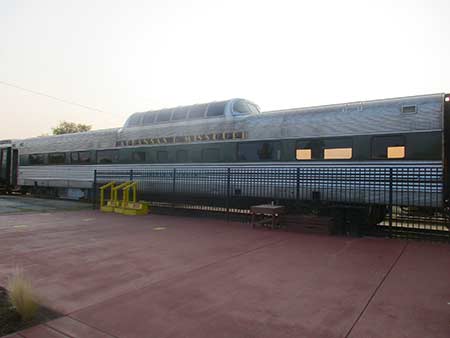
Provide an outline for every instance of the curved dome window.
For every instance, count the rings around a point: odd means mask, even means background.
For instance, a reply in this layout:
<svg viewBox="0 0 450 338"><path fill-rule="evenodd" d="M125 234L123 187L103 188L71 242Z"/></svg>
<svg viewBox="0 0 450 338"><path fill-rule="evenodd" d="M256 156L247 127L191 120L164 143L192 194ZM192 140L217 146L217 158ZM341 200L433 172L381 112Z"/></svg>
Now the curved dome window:
<svg viewBox="0 0 450 338"><path fill-rule="evenodd" d="M177 107L174 112L172 117L172 121L176 121L183 120L186 118L188 110L189 107Z"/></svg>
<svg viewBox="0 0 450 338"><path fill-rule="evenodd" d="M216 102L209 104L206 117L210 117L223 116L225 112L224 112L227 101L222 101L224 102Z"/></svg>
<svg viewBox="0 0 450 338"><path fill-rule="evenodd" d="M131 116L128 121L128 127L135 127L140 125L140 122L141 118L140 114L135 114Z"/></svg>
<svg viewBox="0 0 450 338"><path fill-rule="evenodd" d="M165 122L169 121L172 113L172 109L165 109L160 111L159 112L157 116L156 121L157 122Z"/></svg>
<svg viewBox="0 0 450 338"><path fill-rule="evenodd" d="M192 106L189 112L189 116L188 119L194 119L203 118L205 114L205 111L207 107L207 104L202 104L198 105Z"/></svg>
<svg viewBox="0 0 450 338"><path fill-rule="evenodd" d="M155 114L153 113L146 113L143 118L142 124L145 125L149 125L153 123L155 119Z"/></svg>
<svg viewBox="0 0 450 338"><path fill-rule="evenodd" d="M259 108L254 104L247 102L248 105L250 110L253 114L259 114L260 112Z"/></svg>
<svg viewBox="0 0 450 338"><path fill-rule="evenodd" d="M136 113L133 114L126 120L124 128L143 126L150 126L154 124L174 122L178 122L186 120L198 120L208 118L214 118L225 117L232 109L232 114L237 116L241 115L256 114L260 113L258 106L244 99L232 99L230 100L199 104L187 106L181 106L173 108L167 108L159 110Z"/></svg>

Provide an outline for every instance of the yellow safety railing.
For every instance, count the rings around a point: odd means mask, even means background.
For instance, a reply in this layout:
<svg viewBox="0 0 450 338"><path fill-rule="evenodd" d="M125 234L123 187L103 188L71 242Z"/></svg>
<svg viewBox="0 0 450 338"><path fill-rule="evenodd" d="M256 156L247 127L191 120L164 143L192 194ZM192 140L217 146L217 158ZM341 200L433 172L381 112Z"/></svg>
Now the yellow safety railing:
<svg viewBox="0 0 450 338"><path fill-rule="evenodd" d="M131 182L128 181L126 182L124 182L112 188L113 195L113 199L114 201L118 201L118 194L119 190L123 188Z"/></svg>
<svg viewBox="0 0 450 338"><path fill-rule="evenodd" d="M144 215L148 213L149 207L148 203L143 201L137 202L137 182L127 181L118 185L114 182L110 182L100 187L100 209L105 212L111 212L120 213L126 215ZM111 188L110 200L105 200L105 190ZM122 192L121 201L119 194L120 190Z"/></svg>
<svg viewBox="0 0 450 338"><path fill-rule="evenodd" d="M110 199L110 201L114 200L114 196L113 192L115 184L115 181L112 181L100 187L100 207L102 210L105 206L106 207L107 202L105 202L105 190L109 188L111 188Z"/></svg>
<svg viewBox="0 0 450 338"><path fill-rule="evenodd" d="M128 207L129 200L130 194L130 189L132 189L132 203L136 203L137 195L137 183L135 182L130 182L129 184L122 188L123 194L123 207L126 208Z"/></svg>

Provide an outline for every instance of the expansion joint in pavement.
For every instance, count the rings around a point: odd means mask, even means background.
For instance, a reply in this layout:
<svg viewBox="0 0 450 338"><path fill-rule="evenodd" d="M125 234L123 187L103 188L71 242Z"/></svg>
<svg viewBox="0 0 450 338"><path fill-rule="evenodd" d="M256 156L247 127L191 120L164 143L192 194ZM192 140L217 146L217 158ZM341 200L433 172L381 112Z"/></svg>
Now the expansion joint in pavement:
<svg viewBox="0 0 450 338"><path fill-rule="evenodd" d="M377 293L384 283L385 281L392 271L397 264L407 247L409 243L410 242L406 242L403 246L402 249L393 262L375 289L372 293L362 310L344 337L348 338L352 331L363 315L367 309Z"/></svg>
<svg viewBox="0 0 450 338"><path fill-rule="evenodd" d="M85 326L102 333L112 338L121 338L110 333L98 328L88 324L76 318L69 316L65 316L67 317L74 321L78 322ZM45 325L51 329L68 337L73 338L78 338L74 336L73 336L50 325L49 326L47 322Z"/></svg>

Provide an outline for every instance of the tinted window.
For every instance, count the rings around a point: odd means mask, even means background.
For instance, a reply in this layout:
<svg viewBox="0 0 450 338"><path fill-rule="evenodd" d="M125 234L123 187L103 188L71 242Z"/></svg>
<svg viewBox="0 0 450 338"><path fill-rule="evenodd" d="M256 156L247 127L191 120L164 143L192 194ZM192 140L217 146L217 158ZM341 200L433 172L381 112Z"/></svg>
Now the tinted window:
<svg viewBox="0 0 450 338"><path fill-rule="evenodd" d="M48 155L48 163L51 164L64 164L65 162L65 153L51 153L49 154Z"/></svg>
<svg viewBox="0 0 450 338"><path fill-rule="evenodd" d="M145 162L146 158L146 153L143 151L134 151L132 154L132 161L135 162Z"/></svg>
<svg viewBox="0 0 450 338"><path fill-rule="evenodd" d="M90 163L91 161L91 153L88 151L81 151L83 152L79 152L79 159L80 163Z"/></svg>
<svg viewBox="0 0 450 338"><path fill-rule="evenodd" d="M410 114L412 113L416 113L417 111L417 106L415 105L408 105L406 106L402 106L402 113Z"/></svg>
<svg viewBox="0 0 450 338"><path fill-rule="evenodd" d="M225 107L227 102L226 101L224 102L220 102L212 103L208 106L207 117L223 116L224 114Z"/></svg>
<svg viewBox="0 0 450 338"><path fill-rule="evenodd" d="M140 114L135 114L131 116L128 121L128 127L133 127L138 126L140 122L141 116Z"/></svg>
<svg viewBox="0 0 450 338"><path fill-rule="evenodd" d="M257 106L250 103L248 103L248 105L250 109L253 114L259 114L260 112L258 107Z"/></svg>
<svg viewBox="0 0 450 338"><path fill-rule="evenodd" d="M389 146L387 149L387 155L388 159L401 159L405 157L405 154L406 150L405 146Z"/></svg>
<svg viewBox="0 0 450 338"><path fill-rule="evenodd" d="M172 119L173 121L178 120L184 120L186 117L188 111L188 107L180 107L176 108L173 114Z"/></svg>
<svg viewBox="0 0 450 338"><path fill-rule="evenodd" d="M297 142L296 151L296 160L317 160L322 159L322 150L324 146L324 140L302 140Z"/></svg>
<svg viewBox="0 0 450 338"><path fill-rule="evenodd" d="M154 113L146 113L143 118L143 125L149 125L153 123L155 119L155 115L157 115Z"/></svg>
<svg viewBox="0 0 450 338"><path fill-rule="evenodd" d="M330 159L328 160L337 159L351 159L352 155L352 144L353 142L351 138L333 138L329 139L323 139L301 140L298 141L296 147L296 160L315 160Z"/></svg>
<svg viewBox="0 0 450 338"><path fill-rule="evenodd" d="M311 160L312 158L312 153L311 149L296 149L296 159L299 160Z"/></svg>
<svg viewBox="0 0 450 338"><path fill-rule="evenodd" d="M393 147L400 147L405 146L405 140L403 136L383 136L381 137L373 137L371 146L372 158L375 159L388 159L388 148ZM391 154L399 154L395 151L391 151ZM396 156L391 156L391 158L401 158ZM405 152L403 148L403 157L405 157ZM396 148L399 149L401 148Z"/></svg>
<svg viewBox="0 0 450 338"><path fill-rule="evenodd" d="M188 154L186 150L178 150L176 153L176 162L183 163L188 161Z"/></svg>
<svg viewBox="0 0 450 338"><path fill-rule="evenodd" d="M167 109L159 112L156 119L156 122L165 122L169 121L171 116L172 110Z"/></svg>
<svg viewBox="0 0 450 338"><path fill-rule="evenodd" d="M198 105L192 106L189 112L189 117L187 118L192 119L203 118L205 114L205 111L207 107L207 104L200 104L202 105Z"/></svg>
<svg viewBox="0 0 450 338"><path fill-rule="evenodd" d="M119 154L117 150L99 150L101 151L97 151L97 163L107 164L108 163L117 163L119 159Z"/></svg>
<svg viewBox="0 0 450 338"><path fill-rule="evenodd" d="M220 161L220 150L218 149L204 149L202 152L202 161L205 162L215 162Z"/></svg>
<svg viewBox="0 0 450 338"><path fill-rule="evenodd" d="M246 102L241 100L234 103L233 108L234 113L241 114L249 114L252 112Z"/></svg>
<svg viewBox="0 0 450 338"><path fill-rule="evenodd" d="M71 163L77 164L84 163L90 163L91 161L90 152L88 151L83 151L79 152L72 152L71 155Z"/></svg>
<svg viewBox="0 0 450 338"><path fill-rule="evenodd" d="M335 139L327 139L323 140L323 158L328 160L339 159L351 159L353 154L353 142L351 138L339 138Z"/></svg>
<svg viewBox="0 0 450 338"><path fill-rule="evenodd" d="M45 158L43 154L31 154L33 155L29 155L29 163L32 164L44 164L44 160Z"/></svg>
<svg viewBox="0 0 450 338"><path fill-rule="evenodd" d="M157 161L160 163L164 163L168 162L168 152L166 151L158 151L157 154Z"/></svg>
<svg viewBox="0 0 450 338"><path fill-rule="evenodd" d="M339 159L351 159L352 157L352 148L325 148L324 151L324 159L328 160Z"/></svg>
<svg viewBox="0 0 450 338"><path fill-rule="evenodd" d="M281 159L281 146L280 142L258 142L240 143L238 146L238 157L240 161L264 161L262 160L271 161L276 161Z"/></svg>

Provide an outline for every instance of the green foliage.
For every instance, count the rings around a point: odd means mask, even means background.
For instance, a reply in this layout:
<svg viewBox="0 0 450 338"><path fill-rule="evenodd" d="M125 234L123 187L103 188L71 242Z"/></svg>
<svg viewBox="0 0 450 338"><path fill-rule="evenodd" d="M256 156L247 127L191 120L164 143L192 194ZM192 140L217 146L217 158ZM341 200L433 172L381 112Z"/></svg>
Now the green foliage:
<svg viewBox="0 0 450 338"><path fill-rule="evenodd" d="M92 126L84 124L77 124L73 122L72 122L63 121L59 123L59 125L54 128L52 128L53 134L53 135L57 135L73 133L84 132L91 130Z"/></svg>
<svg viewBox="0 0 450 338"><path fill-rule="evenodd" d="M39 303L31 283L24 275L22 269L16 269L12 276L8 280L7 290L9 296L9 300L11 304L20 315L23 321L28 321L34 318L39 307Z"/></svg>

